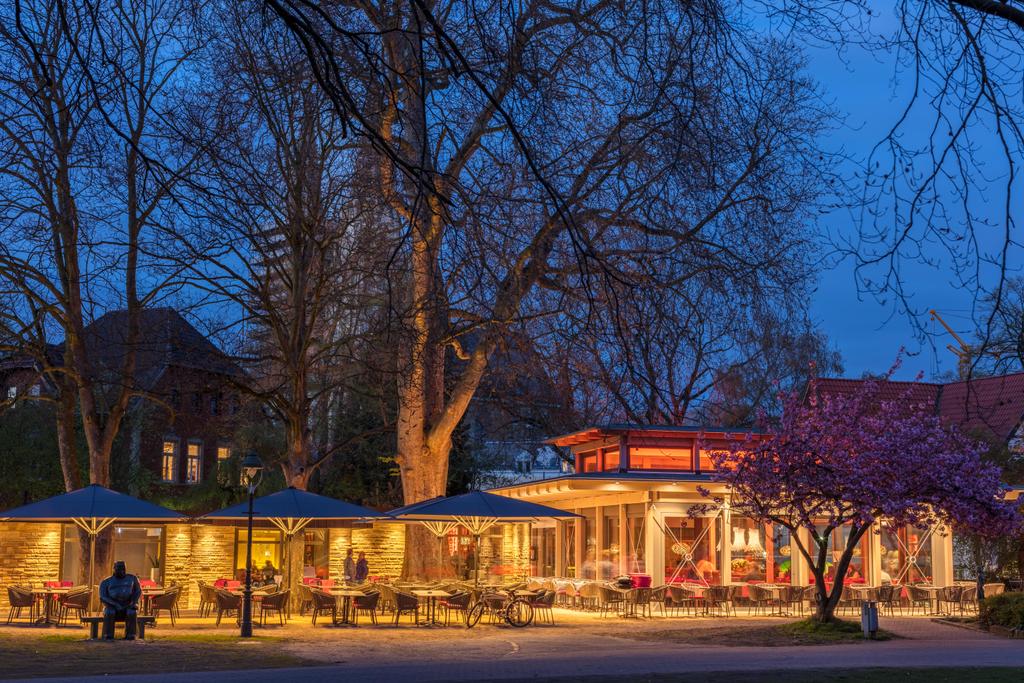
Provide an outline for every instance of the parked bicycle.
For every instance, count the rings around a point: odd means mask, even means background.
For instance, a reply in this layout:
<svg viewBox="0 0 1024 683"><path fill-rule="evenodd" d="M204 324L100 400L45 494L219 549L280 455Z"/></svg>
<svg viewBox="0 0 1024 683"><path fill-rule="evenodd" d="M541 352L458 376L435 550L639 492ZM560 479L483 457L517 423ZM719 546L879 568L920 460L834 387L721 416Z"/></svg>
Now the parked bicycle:
<svg viewBox="0 0 1024 683"><path fill-rule="evenodd" d="M514 590L507 594L497 593L491 593L482 595L480 600L472 605L466 612L466 628L472 628L477 625L486 612L490 612L498 619L514 627L520 628L530 625L534 618L534 608L525 597L517 596Z"/></svg>

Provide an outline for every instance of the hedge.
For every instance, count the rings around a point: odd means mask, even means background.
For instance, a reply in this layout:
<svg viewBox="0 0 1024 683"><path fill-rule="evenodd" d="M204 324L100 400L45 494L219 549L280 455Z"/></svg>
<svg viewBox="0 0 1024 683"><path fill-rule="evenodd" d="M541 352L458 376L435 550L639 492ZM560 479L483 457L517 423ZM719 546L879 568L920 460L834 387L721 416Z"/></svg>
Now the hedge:
<svg viewBox="0 0 1024 683"><path fill-rule="evenodd" d="M1024 629L1024 592L1014 592L1012 593L1005 593L987 598L982 601L980 607L980 620L986 627L996 625L1012 629Z"/></svg>

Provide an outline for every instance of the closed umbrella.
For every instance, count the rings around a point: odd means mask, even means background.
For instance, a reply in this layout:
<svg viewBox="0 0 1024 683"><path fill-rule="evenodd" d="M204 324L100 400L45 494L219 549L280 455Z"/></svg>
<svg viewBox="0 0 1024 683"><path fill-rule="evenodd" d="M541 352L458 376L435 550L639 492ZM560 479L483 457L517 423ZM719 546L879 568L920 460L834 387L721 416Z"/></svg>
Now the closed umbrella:
<svg viewBox="0 0 1024 683"><path fill-rule="evenodd" d="M574 513L539 504L480 491L448 497L438 497L392 510L388 514L396 520L421 523L440 538L456 525L462 525L474 536L477 549L474 568L475 582L479 583L480 536L496 524L536 522L545 519L562 519L580 517Z"/></svg>
<svg viewBox="0 0 1024 683"><path fill-rule="evenodd" d="M95 484L83 488L0 513L0 521L73 523L89 535L90 545L89 585L94 586L95 544L96 536L115 522L164 522L183 521L187 518L180 513ZM90 610L94 599L90 596Z"/></svg>

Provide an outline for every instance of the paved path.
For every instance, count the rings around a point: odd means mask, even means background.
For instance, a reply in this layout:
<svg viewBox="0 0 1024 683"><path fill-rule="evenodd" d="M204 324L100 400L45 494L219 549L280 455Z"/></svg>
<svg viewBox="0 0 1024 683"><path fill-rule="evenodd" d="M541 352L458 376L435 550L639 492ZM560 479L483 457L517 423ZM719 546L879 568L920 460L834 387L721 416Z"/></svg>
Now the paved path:
<svg viewBox="0 0 1024 683"><path fill-rule="evenodd" d="M779 647L720 647L654 643L594 634L580 640L550 631L545 635L531 629L502 631L487 639L488 647L470 657L450 658L444 649L446 642L436 644L437 650L419 660L402 659L402 652L389 648L390 664L382 651L369 658L356 649L350 650L338 664L320 667L219 672L47 679L48 683L85 682L193 683L200 681L251 683L286 681L318 683L331 679L409 683L448 681L474 681L561 676L726 671L759 671L777 669L844 669L869 667L1024 666L1024 643L933 623L924 619L886 619L882 626L904 637L886 642L829 646ZM459 643L454 641L452 650L459 652Z"/></svg>

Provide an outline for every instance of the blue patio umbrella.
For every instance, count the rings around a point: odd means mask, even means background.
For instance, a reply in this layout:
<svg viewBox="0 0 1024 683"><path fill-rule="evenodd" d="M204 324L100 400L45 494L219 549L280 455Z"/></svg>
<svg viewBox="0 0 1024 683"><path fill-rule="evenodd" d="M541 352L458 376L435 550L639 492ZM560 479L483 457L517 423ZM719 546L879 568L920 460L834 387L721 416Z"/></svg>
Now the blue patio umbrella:
<svg viewBox="0 0 1024 683"><path fill-rule="evenodd" d="M391 510L388 514L399 521L416 522L423 524L440 539L458 524L466 527L474 537L478 549L481 535L496 524L534 522L543 519L563 519L581 517L575 513L539 504L480 491L448 497L438 497ZM475 581L479 582L479 555L476 556Z"/></svg>
<svg viewBox="0 0 1024 683"><path fill-rule="evenodd" d="M90 539L90 556L89 585L94 585L95 539L104 530L117 521L154 522L184 521L186 517L180 513L95 484L80 489L0 513L0 521L41 522L72 522L88 534Z"/></svg>
<svg viewBox="0 0 1024 683"><path fill-rule="evenodd" d="M253 517L257 520L265 520L281 530L288 541L313 521L370 521L374 519L391 519L388 515L374 510L340 500L290 487L280 491L255 499ZM246 502L203 515L199 520L209 520L240 521L248 519L248 503ZM289 554L289 562L288 582L291 586L290 557L290 546L286 543Z"/></svg>

